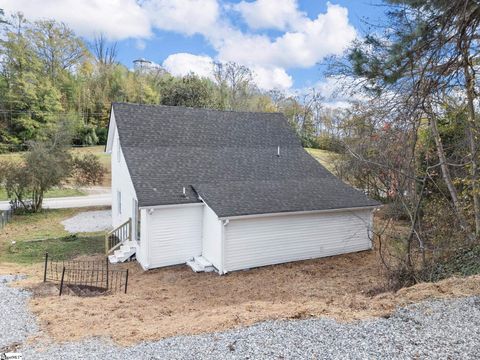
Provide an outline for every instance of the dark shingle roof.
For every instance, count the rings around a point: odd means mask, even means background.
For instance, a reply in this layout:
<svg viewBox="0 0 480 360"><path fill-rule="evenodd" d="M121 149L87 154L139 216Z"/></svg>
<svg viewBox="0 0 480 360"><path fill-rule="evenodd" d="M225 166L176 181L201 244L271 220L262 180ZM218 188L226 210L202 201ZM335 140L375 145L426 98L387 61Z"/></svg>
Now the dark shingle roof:
<svg viewBox="0 0 480 360"><path fill-rule="evenodd" d="M376 204L358 191L346 185L325 169L304 150L282 114L274 113L261 113L220 111L179 107L113 103L113 110L122 148L136 192L140 206L147 206L199 202L197 192L219 216L226 216L293 211L332 209L337 208L367 206ZM182 196L183 186L187 191L187 197ZM277 156L277 146L280 146L281 156Z"/></svg>
<svg viewBox="0 0 480 360"><path fill-rule="evenodd" d="M220 217L236 216L253 214L291 212L300 211L323 210L363 206L376 205L362 193L339 181L333 181L329 178L305 178L307 179L267 180L224 182L192 185L201 197L214 211Z"/></svg>

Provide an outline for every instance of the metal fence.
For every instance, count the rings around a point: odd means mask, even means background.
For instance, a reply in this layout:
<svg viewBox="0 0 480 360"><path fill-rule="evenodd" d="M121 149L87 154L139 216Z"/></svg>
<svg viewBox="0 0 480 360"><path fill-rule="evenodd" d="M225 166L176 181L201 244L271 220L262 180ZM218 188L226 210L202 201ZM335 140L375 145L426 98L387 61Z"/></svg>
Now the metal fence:
<svg viewBox="0 0 480 360"><path fill-rule="evenodd" d="M60 288L59 293L61 297L65 287L78 290L76 293L82 293L87 291L99 293L104 293L127 292L128 284L128 269L110 269L108 259L93 261L72 260L66 261L56 260L52 258L46 252L44 266L44 282L51 281L59 284Z"/></svg>
<svg viewBox="0 0 480 360"><path fill-rule="evenodd" d="M11 209L7 210L0 210L0 230L4 228L9 221L11 221L11 220L13 216L13 210Z"/></svg>

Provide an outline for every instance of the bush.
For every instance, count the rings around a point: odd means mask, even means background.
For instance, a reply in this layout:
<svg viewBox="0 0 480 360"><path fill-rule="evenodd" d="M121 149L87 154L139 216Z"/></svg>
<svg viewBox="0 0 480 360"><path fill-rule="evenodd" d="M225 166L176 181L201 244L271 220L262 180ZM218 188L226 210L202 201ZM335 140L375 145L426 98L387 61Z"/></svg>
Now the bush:
<svg viewBox="0 0 480 360"><path fill-rule="evenodd" d="M97 144L101 145L105 145L107 142L108 134L108 130L109 129L101 127L103 128L96 128L96 133L98 138L98 142Z"/></svg>
<svg viewBox="0 0 480 360"><path fill-rule="evenodd" d="M83 145L90 146L98 144L99 140L98 136L97 136L95 127L91 125L85 125L79 129L76 135L73 140L74 145Z"/></svg>
<svg viewBox="0 0 480 360"><path fill-rule="evenodd" d="M98 158L98 157L90 153L88 153L81 156L74 158L73 163L73 169L74 167L73 176L76 183L80 185L92 185L101 183L103 179L105 173L105 169Z"/></svg>
<svg viewBox="0 0 480 360"><path fill-rule="evenodd" d="M345 148L342 142L339 138L329 134L322 134L318 136L317 136L314 142L316 148L333 152L340 153L344 152Z"/></svg>

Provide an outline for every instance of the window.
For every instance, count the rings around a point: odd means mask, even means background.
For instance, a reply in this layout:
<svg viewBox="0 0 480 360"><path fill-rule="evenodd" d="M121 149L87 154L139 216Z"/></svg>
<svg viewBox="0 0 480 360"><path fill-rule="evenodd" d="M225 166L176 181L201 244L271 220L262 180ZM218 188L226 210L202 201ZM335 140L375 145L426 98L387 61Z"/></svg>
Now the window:
<svg viewBox="0 0 480 360"><path fill-rule="evenodd" d="M119 191L117 191L117 202L118 210L118 214L121 214L122 212L122 203L121 192Z"/></svg>

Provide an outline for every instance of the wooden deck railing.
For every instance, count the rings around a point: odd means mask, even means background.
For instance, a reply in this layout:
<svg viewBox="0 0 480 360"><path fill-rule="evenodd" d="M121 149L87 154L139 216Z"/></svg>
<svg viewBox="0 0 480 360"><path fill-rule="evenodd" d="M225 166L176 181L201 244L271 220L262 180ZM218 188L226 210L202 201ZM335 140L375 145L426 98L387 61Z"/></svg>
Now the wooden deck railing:
<svg viewBox="0 0 480 360"><path fill-rule="evenodd" d="M107 233L105 237L105 250L107 256L122 245L123 243L132 239L132 235L131 218L130 218L126 222L120 225L116 228Z"/></svg>

